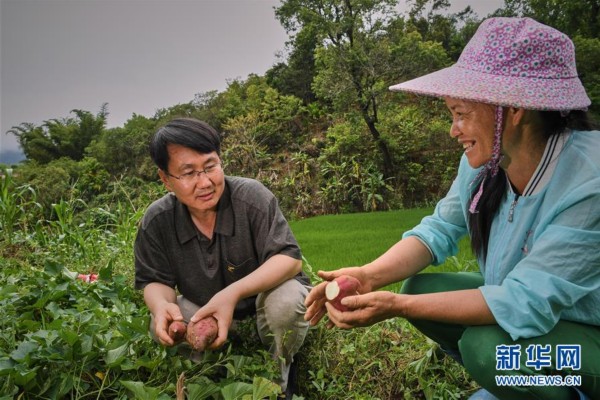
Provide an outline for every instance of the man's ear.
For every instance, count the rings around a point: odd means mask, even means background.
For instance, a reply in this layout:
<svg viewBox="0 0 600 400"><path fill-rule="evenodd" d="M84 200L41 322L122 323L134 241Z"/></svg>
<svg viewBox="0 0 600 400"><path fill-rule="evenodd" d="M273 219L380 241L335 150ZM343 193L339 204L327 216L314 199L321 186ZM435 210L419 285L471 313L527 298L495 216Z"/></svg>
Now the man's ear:
<svg viewBox="0 0 600 400"><path fill-rule="evenodd" d="M169 179L168 178L168 174L161 169L158 169L158 173L161 180L165 187L168 191L172 191Z"/></svg>

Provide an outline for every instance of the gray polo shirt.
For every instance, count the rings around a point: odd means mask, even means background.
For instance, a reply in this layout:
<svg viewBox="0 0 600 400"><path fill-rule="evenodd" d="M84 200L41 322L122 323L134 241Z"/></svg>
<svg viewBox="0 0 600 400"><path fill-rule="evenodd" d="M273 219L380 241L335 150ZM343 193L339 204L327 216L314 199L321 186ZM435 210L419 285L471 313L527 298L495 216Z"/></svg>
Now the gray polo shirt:
<svg viewBox="0 0 600 400"><path fill-rule="evenodd" d="M186 298L200 306L204 305L221 289L254 271L273 255L282 254L301 260L301 252L288 224L281 211L274 195L258 181L246 178L226 176L224 192L219 202L217 218L212 240L207 239L195 226L187 209L171 192L150 205L140 224L134 246L135 260L135 289L142 289L149 283L158 282L176 289ZM234 318L240 318L255 313L255 296L242 300L236 307ZM304 284L309 284L309 279L303 272L295 277Z"/></svg>

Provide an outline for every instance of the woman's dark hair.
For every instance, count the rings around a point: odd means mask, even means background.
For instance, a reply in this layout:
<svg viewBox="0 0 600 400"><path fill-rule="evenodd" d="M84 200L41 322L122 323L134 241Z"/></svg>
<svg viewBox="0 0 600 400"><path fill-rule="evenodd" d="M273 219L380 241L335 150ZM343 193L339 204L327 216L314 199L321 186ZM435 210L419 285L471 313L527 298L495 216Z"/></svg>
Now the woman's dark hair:
<svg viewBox="0 0 600 400"><path fill-rule="evenodd" d="M200 120L189 118L178 118L172 120L157 130L150 142L149 149L152 160L161 170L168 171L169 155L167 148L169 144L175 144L190 148L200 153L205 154L215 152L220 155L220 136L218 132L208 124Z"/></svg>
<svg viewBox="0 0 600 400"><path fill-rule="evenodd" d="M471 240L471 247L474 253L480 258L484 260L487 256L489 236L493 219L505 195L507 187L507 179L504 170L500 168L497 174L493 178L489 172L480 179L485 179L483 191L478 203L478 212L473 214L469 214L468 221ZM558 111L539 111L542 124L542 129L547 138L556 134L562 134L566 129L581 130L591 130L592 126L585 111L571 111L565 116ZM480 181L473 184L474 190L471 196L471 202L479 187Z"/></svg>

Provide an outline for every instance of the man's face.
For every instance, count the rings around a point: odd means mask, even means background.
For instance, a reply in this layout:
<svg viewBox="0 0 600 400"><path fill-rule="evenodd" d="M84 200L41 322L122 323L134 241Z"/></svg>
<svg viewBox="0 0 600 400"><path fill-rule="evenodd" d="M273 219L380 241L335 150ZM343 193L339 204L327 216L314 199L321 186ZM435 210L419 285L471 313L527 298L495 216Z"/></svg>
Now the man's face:
<svg viewBox="0 0 600 400"><path fill-rule="evenodd" d="M167 189L175 194L179 201L187 206L192 213L197 212L215 211L224 190L225 180L220 158L216 152L205 154L200 153L190 148L179 145L169 144L167 148L169 155L168 171L158 171L161 179ZM197 171L206 171L211 171L198 174Z"/></svg>

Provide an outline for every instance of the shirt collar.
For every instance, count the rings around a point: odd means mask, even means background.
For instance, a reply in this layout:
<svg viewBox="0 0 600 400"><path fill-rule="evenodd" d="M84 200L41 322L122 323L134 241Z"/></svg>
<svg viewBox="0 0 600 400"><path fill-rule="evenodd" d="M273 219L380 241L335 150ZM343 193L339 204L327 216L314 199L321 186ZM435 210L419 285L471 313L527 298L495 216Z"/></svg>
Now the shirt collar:
<svg viewBox="0 0 600 400"><path fill-rule="evenodd" d="M234 232L235 220L235 216L232 205L231 196L230 184L227 177L225 177L225 185L223 193L221 198L219 202L218 209L217 219L215 228L215 232L221 234L229 236L233 236Z"/></svg>
<svg viewBox="0 0 600 400"><path fill-rule="evenodd" d="M228 181L226 176L224 190L218 204L217 219L214 232L222 235L233 236L235 223L235 217L231 201L231 193ZM191 216L187 207L177 199L174 213L176 233L179 241L182 244L192 239L197 236L198 232L192 220Z"/></svg>
<svg viewBox="0 0 600 400"><path fill-rule="evenodd" d="M553 174L557 164L559 156L567 141L571 133L570 131L559 134L552 135L548 140L541 160L536 169L532 177L523 191L523 196L529 196L539 193L546 185L550 180Z"/></svg>

